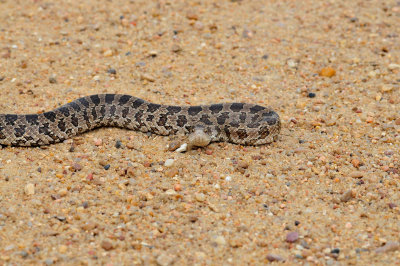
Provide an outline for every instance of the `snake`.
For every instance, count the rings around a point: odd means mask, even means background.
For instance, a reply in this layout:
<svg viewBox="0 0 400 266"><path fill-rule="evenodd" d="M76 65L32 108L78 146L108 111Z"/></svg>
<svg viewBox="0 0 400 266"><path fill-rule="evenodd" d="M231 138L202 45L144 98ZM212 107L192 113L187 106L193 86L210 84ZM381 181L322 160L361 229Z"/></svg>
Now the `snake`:
<svg viewBox="0 0 400 266"><path fill-rule="evenodd" d="M268 144L276 140L281 128L281 122L278 114L270 108L248 103L226 103L192 106L180 106L156 104L130 95L118 94L96 94L76 99L51 111L35 114L0 114L0 146L23 146L27 147L42 146L60 142L96 128L105 127L117 127L165 136L182 134L188 136L194 146L205 146L212 142L228 142L243 145L257 145Z"/></svg>

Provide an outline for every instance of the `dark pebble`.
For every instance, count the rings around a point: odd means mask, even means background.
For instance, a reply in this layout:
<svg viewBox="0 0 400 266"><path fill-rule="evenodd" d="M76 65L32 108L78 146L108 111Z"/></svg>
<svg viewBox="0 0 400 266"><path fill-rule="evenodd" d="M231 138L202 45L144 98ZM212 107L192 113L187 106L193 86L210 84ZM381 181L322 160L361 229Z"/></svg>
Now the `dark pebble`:
<svg viewBox="0 0 400 266"><path fill-rule="evenodd" d="M82 204L82 205L86 210L89 206L89 203L86 201L85 200Z"/></svg>
<svg viewBox="0 0 400 266"><path fill-rule="evenodd" d="M280 256L275 254L268 254L267 256L267 260L271 262L276 261L281 261L285 260Z"/></svg>
<svg viewBox="0 0 400 266"><path fill-rule="evenodd" d="M41 167L38 167L37 170L40 174L42 171Z"/></svg>
<svg viewBox="0 0 400 266"><path fill-rule="evenodd" d="M331 250L331 253L334 254L339 254L340 253L340 249L339 248L335 248Z"/></svg>
<svg viewBox="0 0 400 266"><path fill-rule="evenodd" d="M294 243L295 242L298 240L299 236L298 232L291 232L287 234L286 238L286 242L290 243Z"/></svg>
<svg viewBox="0 0 400 266"><path fill-rule="evenodd" d="M50 77L49 79L49 83L54 84L58 83L57 82L56 78L54 77Z"/></svg>
<svg viewBox="0 0 400 266"><path fill-rule="evenodd" d="M294 223L296 227L297 226L301 223L300 222L296 220Z"/></svg>
<svg viewBox="0 0 400 266"><path fill-rule="evenodd" d="M3 81L5 78L5 76L0 76L0 81Z"/></svg>
<svg viewBox="0 0 400 266"><path fill-rule="evenodd" d="M360 180L355 184L360 185L361 185L365 183L363 180Z"/></svg>
<svg viewBox="0 0 400 266"><path fill-rule="evenodd" d="M307 96L310 98L312 98L316 97L316 94L311 92L310 93L309 92Z"/></svg>
<svg viewBox="0 0 400 266"><path fill-rule="evenodd" d="M119 149L120 148L122 147L122 142L119 140L117 140L115 146L115 147Z"/></svg>
<svg viewBox="0 0 400 266"><path fill-rule="evenodd" d="M299 143L302 144L306 142L305 140L299 139Z"/></svg>
<svg viewBox="0 0 400 266"><path fill-rule="evenodd" d="M114 75L118 74L117 73L115 69L113 68L109 68L107 71L107 73Z"/></svg>
<svg viewBox="0 0 400 266"><path fill-rule="evenodd" d="M353 23L358 21L358 18L354 17L350 19L350 23L351 21Z"/></svg>
<svg viewBox="0 0 400 266"><path fill-rule="evenodd" d="M54 201L55 200L60 199L60 195L56 194L52 194L51 197Z"/></svg>
<svg viewBox="0 0 400 266"><path fill-rule="evenodd" d="M266 54L262 56L262 59L267 60L269 56L267 55L269 54Z"/></svg>
<svg viewBox="0 0 400 266"><path fill-rule="evenodd" d="M106 164L108 165L104 165L104 169L107 170L110 168L110 164Z"/></svg>
<svg viewBox="0 0 400 266"><path fill-rule="evenodd" d="M27 252L24 250L20 252L21 257L23 258L27 258L29 254L27 253L29 252Z"/></svg>
<svg viewBox="0 0 400 266"><path fill-rule="evenodd" d="M131 55L131 52L126 52L125 55L127 56Z"/></svg>
<svg viewBox="0 0 400 266"><path fill-rule="evenodd" d="M398 206L396 204L391 202L392 203L388 203L389 208L392 209L396 208Z"/></svg>
<svg viewBox="0 0 400 266"><path fill-rule="evenodd" d="M71 145L69 149L69 152L74 152L75 150L75 149L74 145Z"/></svg>

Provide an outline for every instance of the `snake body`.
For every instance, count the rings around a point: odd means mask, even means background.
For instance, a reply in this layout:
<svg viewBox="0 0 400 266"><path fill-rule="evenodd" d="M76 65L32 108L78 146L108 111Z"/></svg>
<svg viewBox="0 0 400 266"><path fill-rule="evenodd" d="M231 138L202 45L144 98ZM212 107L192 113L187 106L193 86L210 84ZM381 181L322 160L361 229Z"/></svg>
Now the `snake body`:
<svg viewBox="0 0 400 266"><path fill-rule="evenodd" d="M0 114L0 144L8 146L41 146L59 142L95 128L107 126L117 127L163 135L184 134L189 135L195 131L200 130L210 137L210 142L225 141L245 145L257 145L270 143L276 139L280 129L280 120L278 114L269 108L253 104L239 103L229 103L195 106L175 106L155 104L130 95L110 94L97 94L77 99L54 110L38 114Z"/></svg>

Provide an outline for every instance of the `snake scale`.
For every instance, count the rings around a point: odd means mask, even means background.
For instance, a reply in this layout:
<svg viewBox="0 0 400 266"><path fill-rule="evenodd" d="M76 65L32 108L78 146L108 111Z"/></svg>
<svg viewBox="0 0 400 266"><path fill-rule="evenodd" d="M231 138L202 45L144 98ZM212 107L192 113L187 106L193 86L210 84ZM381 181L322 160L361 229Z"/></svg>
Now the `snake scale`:
<svg viewBox="0 0 400 266"><path fill-rule="evenodd" d="M77 99L54 110L38 114L0 114L0 144L7 146L39 146L57 143L87 131L97 128L107 126L117 127L163 135L184 134L190 136L199 133L200 139L206 138L206 141L194 142L195 146L205 146L211 142L225 141L237 144L248 145L257 145L270 143L274 141L279 133L281 124L278 114L269 108L253 104L239 103L228 103L194 106L177 106L154 104L133 96L117 94L97 94Z"/></svg>

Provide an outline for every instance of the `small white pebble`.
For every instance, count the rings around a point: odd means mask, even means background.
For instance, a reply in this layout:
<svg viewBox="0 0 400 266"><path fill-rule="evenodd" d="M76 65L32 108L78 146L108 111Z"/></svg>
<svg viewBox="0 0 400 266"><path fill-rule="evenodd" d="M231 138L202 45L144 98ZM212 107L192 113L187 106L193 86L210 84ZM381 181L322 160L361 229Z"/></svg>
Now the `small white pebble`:
<svg viewBox="0 0 400 266"><path fill-rule="evenodd" d="M219 184L215 184L214 187L214 188L219 189L220 189L220 185Z"/></svg>
<svg viewBox="0 0 400 266"><path fill-rule="evenodd" d="M229 181L228 182L232 180L232 177L230 176L226 176L225 181Z"/></svg>
<svg viewBox="0 0 400 266"><path fill-rule="evenodd" d="M174 164L174 160L172 159L167 159L164 164L165 167L170 167Z"/></svg>
<svg viewBox="0 0 400 266"><path fill-rule="evenodd" d="M96 138L93 139L95 146L101 146L103 142L102 139Z"/></svg>
<svg viewBox="0 0 400 266"><path fill-rule="evenodd" d="M217 236L215 239L215 243L219 245L225 245L226 243L226 241L224 237L222 236Z"/></svg>
<svg viewBox="0 0 400 266"><path fill-rule="evenodd" d="M198 193L195 195L195 199L200 202L206 201L205 200L205 195L202 193Z"/></svg>
<svg viewBox="0 0 400 266"><path fill-rule="evenodd" d="M30 195L34 195L35 193L35 189L34 184L30 183L28 183L25 187L25 189L24 187L25 194Z"/></svg>
<svg viewBox="0 0 400 266"><path fill-rule="evenodd" d="M168 189L165 193L165 194L170 195L176 195L177 193L172 189Z"/></svg>
<svg viewBox="0 0 400 266"><path fill-rule="evenodd" d="M180 152L181 153L187 151L187 143L183 143L177 150L176 148L176 152Z"/></svg>

